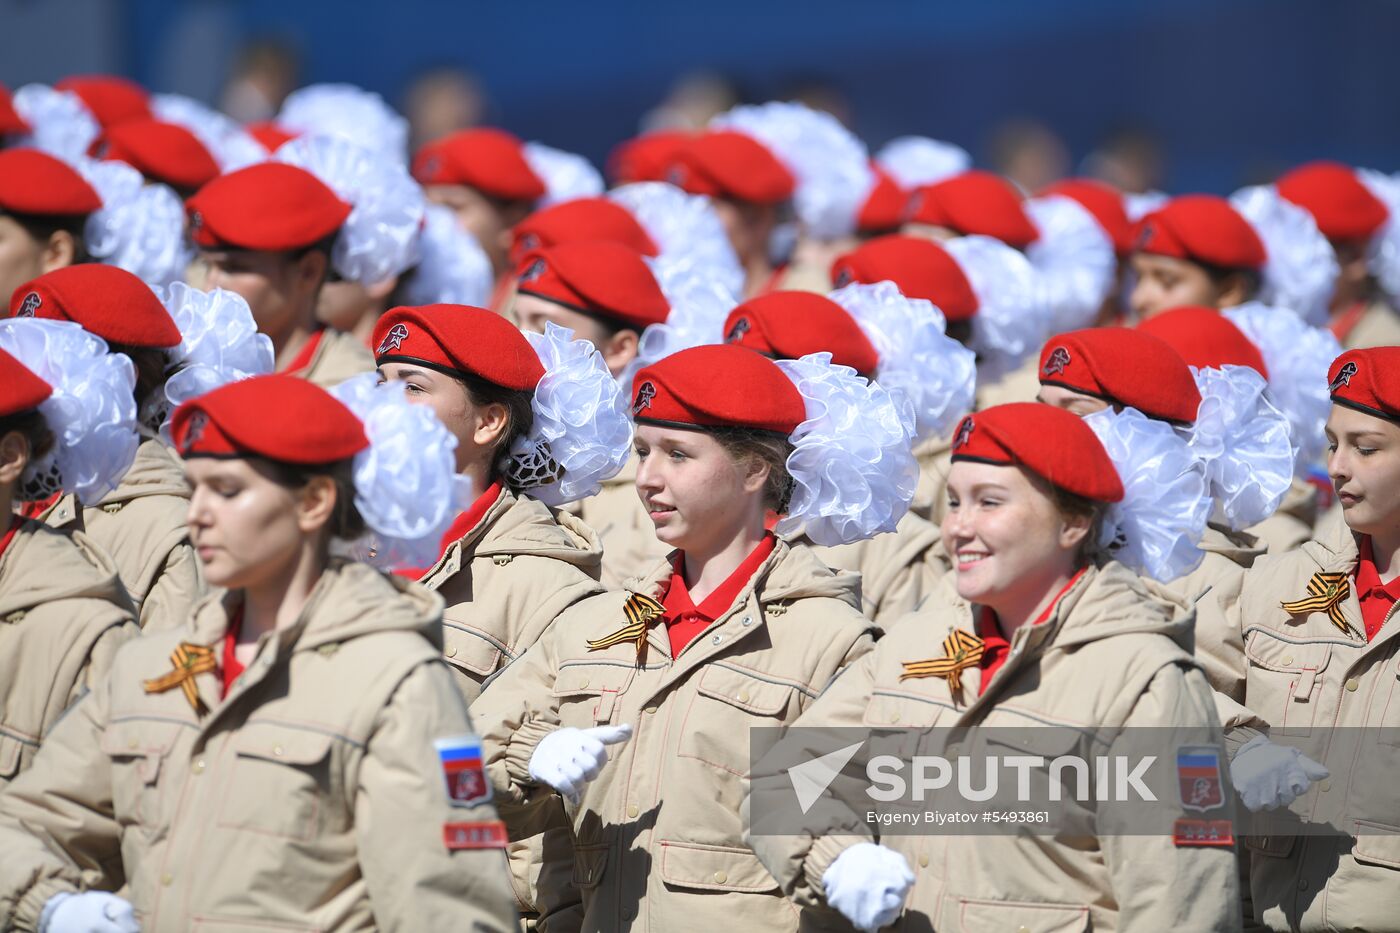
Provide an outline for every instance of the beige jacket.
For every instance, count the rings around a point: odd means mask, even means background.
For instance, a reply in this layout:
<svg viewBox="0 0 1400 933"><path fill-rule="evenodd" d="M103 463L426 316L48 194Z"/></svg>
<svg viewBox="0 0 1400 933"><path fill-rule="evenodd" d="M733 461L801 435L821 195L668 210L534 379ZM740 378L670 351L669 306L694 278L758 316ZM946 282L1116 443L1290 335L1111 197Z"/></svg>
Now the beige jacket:
<svg viewBox="0 0 1400 933"><path fill-rule="evenodd" d="M1045 725L1105 729L1174 725L1218 732L1210 689L1187 649L1193 617L1187 607L1154 590L1121 565L1112 562L1101 570L1090 569L1061 600L1046 623L1020 628L1012 638L1009 656L987 692L978 697L982 673L974 667L962 673L962 695L953 697L946 680L936 677L900 680L904 662L940 656L942 642L956 627L975 632L974 608L959 600L950 580L879 643L874 652L852 665L799 721L798 726L932 727ZM903 853L916 877L902 917L890 930L946 933L1129 931L1199 933L1236 930L1239 924L1235 858L1232 848L1175 847L1170 836L1100 836L1072 840L1046 835L956 836L931 831L917 835L770 836L752 837L753 848L795 902L815 912L825 910L821 878L836 856L858 840L875 841ZM1056 750L1036 751L1051 758Z"/></svg>
<svg viewBox="0 0 1400 933"><path fill-rule="evenodd" d="M883 631L887 631L896 621L916 609L947 570L940 558L940 529L913 513L906 513L894 531L850 544L825 547L803 540L828 567L860 573L863 613Z"/></svg>
<svg viewBox="0 0 1400 933"><path fill-rule="evenodd" d="M487 731L489 769L501 799L524 807L557 795L530 782L528 763L540 740L556 728L628 723L636 730L630 740L613 748L608 764L571 811L577 840L574 879L582 891L585 914L580 928L587 931L797 930L799 916L745 842L739 813L749 761L749 728L781 726L798 718L842 667L871 650L871 626L860 614L856 577L828 570L806 547L780 542L732 607L673 659L663 623L651 625L641 667L633 642L591 652L586 642L608 636L627 624L622 608L628 593L609 593L579 604L563 614L541 641L490 685L476 705L482 721L497 724ZM664 561L631 589L660 600L673 571Z"/></svg>
<svg viewBox="0 0 1400 933"><path fill-rule="evenodd" d="M1343 350L1400 345L1400 316L1385 299L1377 298L1370 302L1361 318L1342 341Z"/></svg>
<svg viewBox="0 0 1400 933"><path fill-rule="evenodd" d="M1319 526L1318 537L1292 553L1264 557L1246 577L1236 613L1249 666L1243 706L1225 724L1265 730L1331 769L1331 777L1316 784L1290 808L1302 816L1355 833L1350 838L1280 836L1245 839L1251 855L1252 896L1257 917L1269 928L1283 931L1394 930L1400 913L1400 811L1396 805L1395 768L1400 756L1400 625L1393 610L1374 640L1367 642L1354 584L1340 609L1353 634L1343 633L1324 612L1290 616L1279 603L1304 598L1309 580L1317 572L1353 573L1359 558L1357 538L1340 519Z"/></svg>
<svg viewBox="0 0 1400 933"><path fill-rule="evenodd" d="M1248 529L1249 534L1259 539L1269 553L1280 554L1290 551L1311 539L1319 516L1318 487L1304 480L1295 478L1278 510L1266 520Z"/></svg>
<svg viewBox="0 0 1400 933"><path fill-rule="evenodd" d="M37 522L25 520L0 558L0 790L32 764L36 752L62 714L105 674L117 649L140 632L134 623L134 611L110 560L81 533L61 534Z"/></svg>
<svg viewBox="0 0 1400 933"><path fill-rule="evenodd" d="M1247 571L1267 550L1252 536L1243 532L1236 532L1212 523L1207 528L1200 546L1206 553L1201 565L1189 574L1168 584L1167 588L1196 608L1195 655L1213 689L1237 702L1242 698L1245 668L1243 645L1238 626L1231 618Z"/></svg>
<svg viewBox="0 0 1400 933"><path fill-rule="evenodd" d="M236 595L210 596L187 627L140 638L120 650L106 679L78 702L54 730L34 764L0 799L0 929L33 930L45 902L59 891L125 885L144 933L220 931L514 930L516 920L501 848L448 850L448 833L496 820L492 804L452 804L433 740L470 733L471 721L440 656L441 600L417 585L392 580L361 564L337 564L326 570L294 627L264 636L248 669L221 701L218 671L197 675L197 695L211 712L199 717L180 688L150 694L142 685L173 670L172 652L184 642L220 650Z"/></svg>
<svg viewBox="0 0 1400 933"><path fill-rule="evenodd" d="M656 539L655 528L639 498L636 490L637 460L634 455L618 475L604 482L599 493L570 507L570 511L596 532L603 549L602 583L609 590L621 589L626 582L645 573L670 552L670 547Z"/></svg>
<svg viewBox="0 0 1400 933"><path fill-rule="evenodd" d="M82 508L73 495L65 496L43 517L46 523L56 528L81 530L110 555L137 611L144 631L163 631L183 625L189 618L195 605L206 591L200 564L188 537L186 521L191 491L182 467L161 441L147 438L140 444L135 460L118 487L92 507Z"/></svg>
<svg viewBox="0 0 1400 933"><path fill-rule="evenodd" d="M351 334L330 328L326 328L309 362L303 367L287 374L298 376L324 388L330 388L354 376L376 370L374 356L366 345Z"/></svg>
<svg viewBox="0 0 1400 933"><path fill-rule="evenodd" d="M951 467L951 439L935 437L914 448L914 455L919 467L919 479L911 506L911 512L937 526L946 514L946 491L948 475Z"/></svg>

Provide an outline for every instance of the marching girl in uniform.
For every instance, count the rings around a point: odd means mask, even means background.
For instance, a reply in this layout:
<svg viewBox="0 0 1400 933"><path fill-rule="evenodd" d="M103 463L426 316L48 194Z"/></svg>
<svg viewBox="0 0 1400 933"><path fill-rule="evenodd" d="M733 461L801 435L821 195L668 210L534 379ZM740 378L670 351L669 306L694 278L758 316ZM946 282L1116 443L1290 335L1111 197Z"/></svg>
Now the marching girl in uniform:
<svg viewBox="0 0 1400 933"><path fill-rule="evenodd" d="M113 266L86 264L50 272L20 287L9 304L15 316L74 322L131 360L137 376L134 396L142 439L134 461L114 490L84 509L71 495L36 504L44 509L36 516L57 529L82 529L113 557L144 630L159 630L183 625L205 588L185 524L190 490L182 468L167 450L169 417L177 403L231 380L272 370L271 341L258 333L246 304L237 295L217 290L209 295L179 283L171 286L165 303L137 276Z"/></svg>
<svg viewBox="0 0 1400 933"><path fill-rule="evenodd" d="M1104 525L1126 493L1113 461L1086 421L1047 405L1024 403L994 407L965 418L956 435L942 537L957 564L941 590L840 677L798 722L803 726L965 727L1040 724L1111 729L1166 726L1219 733L1211 691L1190 655L1191 614L1184 604L1163 596L1100 548ZM1235 861L1230 848L1198 844L1182 836L1091 836L1071 842L1052 835L975 836L891 835L875 840L860 820L837 835L755 835L750 839L763 862L799 906L836 909L862 931L880 929L957 931L1046 929L1231 931L1238 927Z"/></svg>
<svg viewBox="0 0 1400 933"><path fill-rule="evenodd" d="M420 492L448 486L452 440L431 415L404 404L401 392L359 386L343 401L298 378L278 374L237 381L180 406L170 428L193 485L189 521L207 581L222 590L203 601L185 626L132 641L53 732L30 770L0 795L0 926L47 931L182 931L200 927L315 929L513 929L516 923L503 853L505 835L490 804L467 711L441 657L441 599L421 587L332 555L332 546L372 533L375 551L388 561L421 551L423 530L439 531L449 519L444 499L425 502Z"/></svg>
<svg viewBox="0 0 1400 933"><path fill-rule="evenodd" d="M906 494L888 478L912 475L907 436L861 446L850 442L866 422L899 423L889 395L820 355L777 363L741 346L702 346L682 351L638 372L633 406L639 467L636 485L661 539L677 549L626 590L586 600L563 614L539 643L489 685L476 706L488 738L488 763L499 798L524 806L560 792L568 801L576 835L574 879L583 893L583 928L669 931L739 924L758 929L797 930L798 915L744 841L739 814L749 757L749 729L789 724L817 697L836 673L872 647L871 625L860 614L857 577L830 570L804 545L788 543L788 524L818 540L851 540L892 527ZM785 516L775 536L766 525L770 511ZM834 474L862 488L836 488ZM853 502L852 493L870 497L870 509Z"/></svg>
<svg viewBox="0 0 1400 933"><path fill-rule="evenodd" d="M118 648L137 634L133 609L110 557L81 532L65 535L15 513L16 507L57 490L73 490L91 500L115 486L136 448L135 413L131 398L132 370L129 362L74 325L27 321L0 322L0 514L6 521L0 536L0 790L26 770L66 709L104 676Z"/></svg>
<svg viewBox="0 0 1400 933"><path fill-rule="evenodd" d="M13 148L0 152L0 242L5 246L0 252L0 301L8 302L11 294L23 283L44 273L88 260L84 231L88 218L103 207L98 192L74 169L60 159L35 149Z"/></svg>

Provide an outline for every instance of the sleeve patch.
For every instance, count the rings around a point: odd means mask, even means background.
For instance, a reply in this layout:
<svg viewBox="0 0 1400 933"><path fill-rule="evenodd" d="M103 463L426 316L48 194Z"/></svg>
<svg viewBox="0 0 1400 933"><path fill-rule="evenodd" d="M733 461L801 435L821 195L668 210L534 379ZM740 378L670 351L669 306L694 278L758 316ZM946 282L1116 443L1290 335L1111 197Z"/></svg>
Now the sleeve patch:
<svg viewBox="0 0 1400 933"><path fill-rule="evenodd" d="M485 822L458 822L444 824L444 841L448 851L490 849L505 849L509 840L505 825L501 820Z"/></svg>
<svg viewBox="0 0 1400 933"><path fill-rule="evenodd" d="M437 739L434 743L444 776L446 792L449 802L454 805L469 806L489 801L493 795L484 771L481 739L474 734L449 738Z"/></svg>
<svg viewBox="0 0 1400 933"><path fill-rule="evenodd" d="M1173 844L1178 847L1234 847L1234 841L1231 820L1207 820L1177 819L1173 827Z"/></svg>

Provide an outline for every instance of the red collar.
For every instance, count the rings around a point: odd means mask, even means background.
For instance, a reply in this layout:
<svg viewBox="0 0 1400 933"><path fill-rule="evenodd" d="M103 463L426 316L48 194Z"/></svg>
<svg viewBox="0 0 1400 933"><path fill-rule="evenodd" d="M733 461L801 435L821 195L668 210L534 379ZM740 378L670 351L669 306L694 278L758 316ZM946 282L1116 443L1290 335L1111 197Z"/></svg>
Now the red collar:
<svg viewBox="0 0 1400 933"><path fill-rule="evenodd" d="M1355 574L1355 588L1366 628L1368 641L1372 639L1382 626L1391 604L1400 601L1400 575L1386 583L1382 582L1374 561L1373 547L1370 535L1362 535L1359 542L1359 558Z"/></svg>
<svg viewBox="0 0 1400 933"><path fill-rule="evenodd" d="M282 372L296 374L309 367L322 339L325 334L325 329L320 329L313 333L294 358Z"/></svg>
<svg viewBox="0 0 1400 933"><path fill-rule="evenodd" d="M237 659L235 651L243 619L243 607L240 605L231 618L223 641L222 662L220 669L221 679L221 698L226 698L234 681L244 672L245 668Z"/></svg>
<svg viewBox="0 0 1400 933"><path fill-rule="evenodd" d="M20 510L20 516L38 521L42 521L45 515L59 500L63 496L63 492L59 491L44 499L23 503Z"/></svg>
<svg viewBox="0 0 1400 933"><path fill-rule="evenodd" d="M744 560L728 577L697 606L690 595L682 570L685 555L678 552L673 562L673 573L668 588L662 601L666 608L668 621L684 614L696 614L709 622L717 618L731 607L745 586L771 554L776 546L776 538L771 534L766 534Z"/></svg>
<svg viewBox="0 0 1400 933"><path fill-rule="evenodd" d="M25 515L17 514L13 516L8 529L0 540L0 557L2 557L12 542L18 530L25 520Z"/></svg>
<svg viewBox="0 0 1400 933"><path fill-rule="evenodd" d="M982 671L981 683L979 695L985 692L989 684L1005 662L1009 651L1009 640L1002 633L995 612L984 606L979 615L977 625L977 635L984 641L984 652L979 666ZM1058 603L1083 575L1085 570L1081 569L1065 585L1031 624L1038 625L1048 620Z"/></svg>
<svg viewBox="0 0 1400 933"><path fill-rule="evenodd" d="M482 520L491 507L498 501L504 489L498 481L489 486L472 504L468 509L459 514L441 539L438 559L440 560L452 544L468 535ZM398 570L396 574L419 580L431 567Z"/></svg>

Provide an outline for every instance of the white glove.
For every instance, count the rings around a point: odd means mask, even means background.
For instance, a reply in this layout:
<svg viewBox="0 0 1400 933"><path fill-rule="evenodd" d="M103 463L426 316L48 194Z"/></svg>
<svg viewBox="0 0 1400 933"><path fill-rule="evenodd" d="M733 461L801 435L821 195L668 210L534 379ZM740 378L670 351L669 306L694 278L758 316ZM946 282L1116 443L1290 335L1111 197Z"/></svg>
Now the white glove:
<svg viewBox="0 0 1400 933"><path fill-rule="evenodd" d="M54 895L45 904L38 927L40 933L139 933L140 929L131 904L122 898L106 892L89 891L81 893L62 893Z"/></svg>
<svg viewBox="0 0 1400 933"><path fill-rule="evenodd" d="M894 850L872 843L858 843L842 851L824 873L822 879L827 903L847 918L857 929L871 933L893 922L901 913L914 876L903 856Z"/></svg>
<svg viewBox="0 0 1400 933"><path fill-rule="evenodd" d="M617 726L605 726L582 729L568 727L559 729L545 736L538 744L529 762L529 774L535 781L552 787L576 805L586 784L597 777L602 767L608 760L606 746L624 742L632 736L632 725L625 724Z"/></svg>
<svg viewBox="0 0 1400 933"><path fill-rule="evenodd" d="M1258 735L1242 746L1232 759L1230 768L1231 780L1243 803L1251 812L1286 807L1307 791L1312 783L1330 776L1330 771L1324 766L1303 755L1298 749L1273 743L1265 735Z"/></svg>

